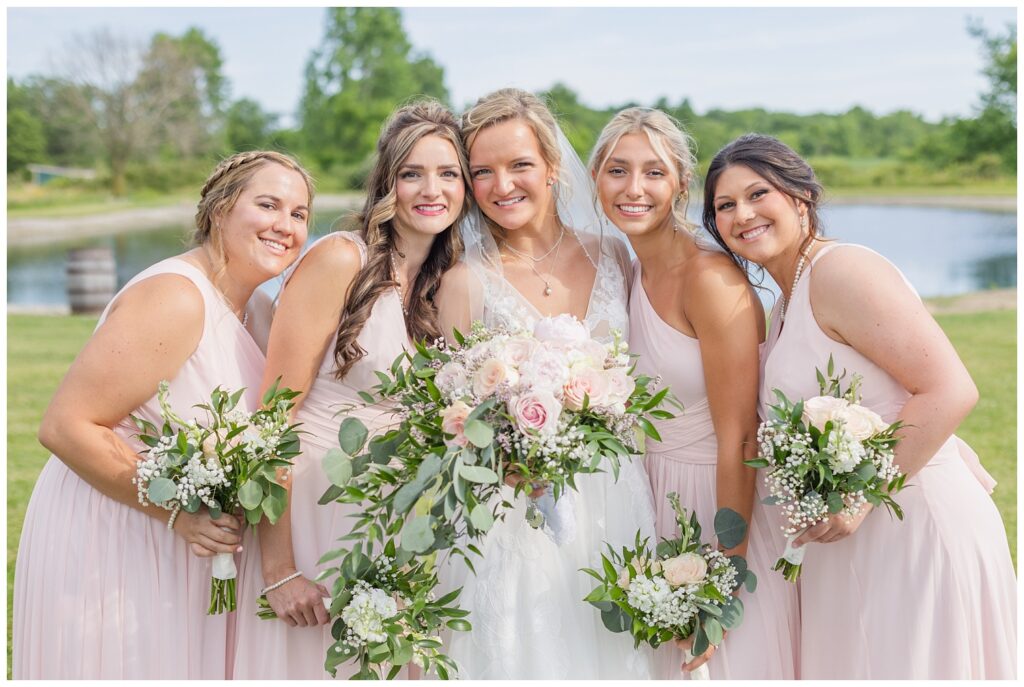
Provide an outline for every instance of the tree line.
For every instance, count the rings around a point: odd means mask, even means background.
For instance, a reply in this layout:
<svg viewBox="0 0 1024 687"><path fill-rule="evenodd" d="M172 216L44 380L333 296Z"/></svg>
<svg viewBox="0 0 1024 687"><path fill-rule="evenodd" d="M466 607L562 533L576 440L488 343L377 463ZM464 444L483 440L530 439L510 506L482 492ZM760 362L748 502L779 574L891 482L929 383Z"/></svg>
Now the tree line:
<svg viewBox="0 0 1024 687"><path fill-rule="evenodd" d="M278 116L251 99L232 99L219 45L196 27L178 36L158 32L147 44L137 45L106 30L82 37L67 51L68 61L60 73L8 80L8 175L18 179L30 162L100 168L103 183L117 196L137 187L167 191L200 181L214 159L239 150L270 147L296 154L315 171L325 189L358 188L366 177L382 122L397 105L415 95L429 95L451 105L442 67L411 44L396 8L328 8L324 38L306 62L303 91L294 127L281 127ZM984 52L989 89L981 96L972 116L931 123L909 110L879 116L859 106L842 113L800 115L757 108L735 111L713 109L699 115L686 97L677 102L626 103L603 109L586 106L567 84L557 83L543 93L559 116L574 147L585 158L606 121L622 107L650 104L676 117L698 141L702 167L721 146L742 133L754 131L776 135L813 162L825 184L843 187L957 185L965 181L1013 177L1016 169L1016 27L1011 25L1003 33L990 33L974 22L967 27Z"/></svg>

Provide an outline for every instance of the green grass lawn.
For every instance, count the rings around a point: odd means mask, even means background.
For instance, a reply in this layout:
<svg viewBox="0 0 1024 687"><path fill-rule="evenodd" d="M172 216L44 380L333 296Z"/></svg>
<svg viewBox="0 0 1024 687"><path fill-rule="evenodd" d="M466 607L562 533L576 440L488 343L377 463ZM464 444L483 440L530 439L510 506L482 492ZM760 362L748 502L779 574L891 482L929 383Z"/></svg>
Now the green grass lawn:
<svg viewBox="0 0 1024 687"><path fill-rule="evenodd" d="M34 483L48 455L34 437L46 405L74 357L95 326L95 318L8 315L8 358L7 515L8 667L10 663L10 640L14 566L24 513ZM952 340L979 387L981 398L976 408L958 432L979 454L985 466L999 482L994 497L1007 528L1011 550L1016 562L1016 311L995 311L970 314L941 315L937 319Z"/></svg>

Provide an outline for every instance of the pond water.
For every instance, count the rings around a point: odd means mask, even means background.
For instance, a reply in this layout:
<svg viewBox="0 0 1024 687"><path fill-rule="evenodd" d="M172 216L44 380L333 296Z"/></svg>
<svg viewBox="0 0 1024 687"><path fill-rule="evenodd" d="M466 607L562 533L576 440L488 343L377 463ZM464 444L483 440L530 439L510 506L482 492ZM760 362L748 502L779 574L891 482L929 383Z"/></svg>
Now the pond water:
<svg viewBox="0 0 1024 687"><path fill-rule="evenodd" d="M879 251L895 263L924 297L957 294L984 289L1016 286L1017 240L1016 214L941 208L847 205L824 208L823 216L827 235L848 242L860 243ZM7 296L8 304L53 306L66 305L66 253L70 248L88 246L111 246L115 252L120 286L148 265L183 250L189 230L183 227L170 227L153 231L129 233L51 245L8 249ZM331 230L334 217L323 217L313 229L313 235L321 235ZM262 287L272 294L276 293L279 284L276 279ZM765 286L774 286L766 274Z"/></svg>

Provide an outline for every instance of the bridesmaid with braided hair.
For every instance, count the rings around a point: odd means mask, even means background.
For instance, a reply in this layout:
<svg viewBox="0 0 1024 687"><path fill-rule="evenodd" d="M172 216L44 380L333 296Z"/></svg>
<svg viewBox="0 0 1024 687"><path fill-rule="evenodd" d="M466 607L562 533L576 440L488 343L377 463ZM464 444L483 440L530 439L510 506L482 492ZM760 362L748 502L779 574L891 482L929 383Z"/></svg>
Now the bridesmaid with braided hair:
<svg viewBox="0 0 1024 687"><path fill-rule="evenodd" d="M53 453L40 474L26 512L15 571L13 654L14 679L223 679L228 676L227 653L232 614L207 616L212 555L239 551L241 522L227 513L214 520L204 508L193 514L140 504L133 480L142 445L130 415L161 424L156 392L160 380L169 380L170 401L178 414L187 419L202 417L194 405L206 401L214 387L247 388L240 407L255 410L265 360L248 327L250 298L261 283L282 273L299 255L305 242L314 184L305 170L292 158L275 152L255 151L229 157L216 168L204 186L198 206L193 249L153 265L130 280L106 308L93 335L70 368L44 414L38 440Z"/></svg>
<svg viewBox="0 0 1024 687"><path fill-rule="evenodd" d="M324 567L317 561L350 530L352 509L332 503L322 507L317 501L330 484L320 464L326 452L337 445L338 410L360 418L372 432L390 420L380 408L366 407L358 395L379 383L373 371L387 368L412 340L433 340L441 335L433 297L442 276L455 262L461 251L460 235L454 228L465 208L468 168L455 117L436 100L421 100L399 108L384 125L377 147L377 160L368 180L366 200L355 231L338 231L322 238L304 255L284 284L271 329L263 388L281 376L283 385L301 392L294 420L303 424L302 454L296 459L289 485L288 509L275 525L258 528L258 542L247 544L240 575L239 611L233 677L243 679L321 679L329 677L322 666L333 640L324 598L330 596L326 588L313 581ZM263 589L278 620L257 618L257 599Z"/></svg>

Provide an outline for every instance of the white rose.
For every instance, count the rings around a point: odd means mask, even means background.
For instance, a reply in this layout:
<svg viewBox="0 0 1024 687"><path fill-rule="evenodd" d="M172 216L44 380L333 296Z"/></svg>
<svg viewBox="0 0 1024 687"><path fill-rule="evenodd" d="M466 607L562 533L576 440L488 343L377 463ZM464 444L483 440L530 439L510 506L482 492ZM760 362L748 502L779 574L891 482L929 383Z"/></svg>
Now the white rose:
<svg viewBox="0 0 1024 687"><path fill-rule="evenodd" d="M502 347L498 355L507 364L513 367L517 368L528 359L536 347L536 342L532 339L520 337L512 337Z"/></svg>
<svg viewBox="0 0 1024 687"><path fill-rule="evenodd" d="M573 316L565 313L557 316L543 318L535 324L533 334L536 339L543 342L550 342L562 344L579 343L590 339L589 331L586 326Z"/></svg>
<svg viewBox="0 0 1024 687"><path fill-rule="evenodd" d="M845 409L844 418L847 432L859 441L863 441L888 428L888 426L877 413L863 406L851 404Z"/></svg>
<svg viewBox="0 0 1024 687"><path fill-rule="evenodd" d="M609 382L603 371L585 368L572 376L563 388L563 399L565 406L571 410L578 411L582 409L584 397L589 397L589 406L595 407L604 405L607 401Z"/></svg>
<svg viewBox="0 0 1024 687"><path fill-rule="evenodd" d="M843 417L845 409L850 405L845 399L828 396L817 396L804 401L803 420L809 425L823 431L826 423L830 421L834 423Z"/></svg>
<svg viewBox="0 0 1024 687"><path fill-rule="evenodd" d="M608 381L608 385L609 389L606 403L610 406L624 406L632 394L635 389L636 383L634 378L627 373L625 369L618 367L604 371Z"/></svg>
<svg viewBox="0 0 1024 687"><path fill-rule="evenodd" d="M704 558L696 553L686 553L663 561L662 565L665 579L673 588L685 584L691 584L703 581L707 573L707 564Z"/></svg>
<svg viewBox="0 0 1024 687"><path fill-rule="evenodd" d="M513 384L518 380L518 374L502 361L496 358L489 358L476 371L473 381L473 390L478 399L483 399L493 394L496 388L502 383Z"/></svg>
<svg viewBox="0 0 1024 687"><path fill-rule="evenodd" d="M525 433L536 432L543 434L552 434L556 430L562 406L550 391L542 389L537 389L512 398L508 404L509 410L521 432Z"/></svg>
<svg viewBox="0 0 1024 687"><path fill-rule="evenodd" d="M450 361L442 366L435 376L435 383L442 391L451 392L460 389L465 388L468 383L468 374L464 366L460 363L454 361Z"/></svg>

